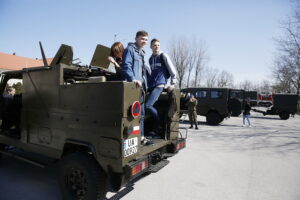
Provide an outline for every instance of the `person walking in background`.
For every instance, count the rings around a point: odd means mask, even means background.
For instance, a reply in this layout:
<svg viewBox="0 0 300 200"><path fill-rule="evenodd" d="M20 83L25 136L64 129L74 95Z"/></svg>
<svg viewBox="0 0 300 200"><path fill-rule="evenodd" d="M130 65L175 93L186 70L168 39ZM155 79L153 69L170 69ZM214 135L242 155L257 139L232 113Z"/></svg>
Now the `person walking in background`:
<svg viewBox="0 0 300 200"><path fill-rule="evenodd" d="M248 98L245 102L244 100L244 105L243 120L243 127L245 127L245 119L247 119L248 125L250 127L251 127L250 118L250 112L251 108Z"/></svg>
<svg viewBox="0 0 300 200"><path fill-rule="evenodd" d="M150 94L145 105L146 110L150 112L153 117L154 121L152 129L149 134L150 136L160 138L160 119L159 114L157 110L154 106L159 97L166 85L169 78L170 78L170 84L167 88L168 92L172 92L175 87L176 81L177 81L176 76L176 70L169 57L167 54L160 51L160 41L157 39L152 39L151 42L152 55L149 59L149 62L151 70L151 74L148 78L148 85Z"/></svg>
<svg viewBox="0 0 300 200"><path fill-rule="evenodd" d="M135 39L135 43L129 43L123 54L121 70L124 81L133 82L143 91L140 99L141 107L141 118L140 122L141 138L142 143L147 145L152 143L148 140L144 137L144 118L145 114L144 103L145 94L144 94L147 89L147 77L151 72L149 68L145 65L144 58L145 53L142 48L147 44L148 38L148 33L145 31L137 31Z"/></svg>
<svg viewBox="0 0 300 200"><path fill-rule="evenodd" d="M187 104L188 104L188 113L189 119L191 126L188 128L193 128L193 124L195 124L195 129L198 129L197 114L197 109L196 109L198 102L196 98L195 99L193 95L191 95L189 100Z"/></svg>

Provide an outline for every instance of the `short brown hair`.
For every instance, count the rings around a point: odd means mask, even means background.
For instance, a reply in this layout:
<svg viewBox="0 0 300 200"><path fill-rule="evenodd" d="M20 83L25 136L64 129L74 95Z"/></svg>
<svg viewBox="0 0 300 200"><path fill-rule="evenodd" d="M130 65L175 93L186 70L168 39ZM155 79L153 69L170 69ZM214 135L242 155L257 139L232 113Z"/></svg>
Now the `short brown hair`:
<svg viewBox="0 0 300 200"><path fill-rule="evenodd" d="M145 37L143 36L148 36L148 33L146 31L142 30L138 31L136 34L136 38L138 38L140 36Z"/></svg>
<svg viewBox="0 0 300 200"><path fill-rule="evenodd" d="M157 39L155 38L151 40L151 47L153 43L158 42L160 43L161 42Z"/></svg>

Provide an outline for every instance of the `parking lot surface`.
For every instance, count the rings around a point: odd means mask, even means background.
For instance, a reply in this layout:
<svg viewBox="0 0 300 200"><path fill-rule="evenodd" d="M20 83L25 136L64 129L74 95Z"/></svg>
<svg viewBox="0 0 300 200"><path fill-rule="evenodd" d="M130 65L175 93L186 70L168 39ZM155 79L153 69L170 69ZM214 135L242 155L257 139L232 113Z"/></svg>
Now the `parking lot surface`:
<svg viewBox="0 0 300 200"><path fill-rule="evenodd" d="M189 131L186 148L173 157L169 158L170 163L158 172L151 174L124 188L118 193L107 193L107 199L138 200L151 200L155 199L162 200L180 199L193 200L197 199L208 200L300 200L300 116L286 120L280 120L278 116L264 116L254 113L251 119L252 127L242 127L242 117L233 117L226 120L219 126L206 126L204 117L199 117L199 130L193 129ZM1 161L0 168L0 200L9 200L13 199L24 200L61 200L56 176L57 168L55 164L49 166L44 169L36 167L10 157L4 156ZM188 121L183 120L180 126L185 128L189 127Z"/></svg>

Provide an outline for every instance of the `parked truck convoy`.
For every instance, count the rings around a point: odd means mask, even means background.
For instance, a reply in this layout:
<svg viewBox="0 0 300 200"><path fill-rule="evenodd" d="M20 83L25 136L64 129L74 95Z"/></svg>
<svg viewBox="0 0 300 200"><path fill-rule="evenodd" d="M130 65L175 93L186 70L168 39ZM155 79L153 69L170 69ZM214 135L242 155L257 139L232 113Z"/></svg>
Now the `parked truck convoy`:
<svg viewBox="0 0 300 200"><path fill-rule="evenodd" d="M152 139L153 145L141 145L140 123L141 117L141 109L140 96L142 91L131 82L114 81L114 74L102 69L107 64L102 64L109 53L109 49L99 45L96 50L90 66L81 66L73 63L73 52L70 46L62 45L50 65L44 60L45 66L5 72L1 76L0 90L1 116L2 122L0 134L0 154L12 155L16 154L14 148L48 157L60 163L60 186L63 199L76 199L89 200L104 199L107 191L117 192L123 186L146 172L155 172L167 164L166 158L174 155L181 149L185 147L185 138L179 130L179 90L175 90L171 93L163 92L159 98L157 105L160 114L162 130L160 138ZM22 82L22 93L16 95L11 99L6 99L5 93L10 80ZM43 164L36 160L18 155L17 157L37 165ZM145 124L145 134L152 118L146 115Z"/></svg>
<svg viewBox="0 0 300 200"><path fill-rule="evenodd" d="M297 111L298 99L298 95L296 94L272 94L273 103L271 103L274 105L265 111L260 110L256 109L252 109L253 111L261 113L264 115L279 115L280 118L284 120L288 120L291 115L294 116Z"/></svg>

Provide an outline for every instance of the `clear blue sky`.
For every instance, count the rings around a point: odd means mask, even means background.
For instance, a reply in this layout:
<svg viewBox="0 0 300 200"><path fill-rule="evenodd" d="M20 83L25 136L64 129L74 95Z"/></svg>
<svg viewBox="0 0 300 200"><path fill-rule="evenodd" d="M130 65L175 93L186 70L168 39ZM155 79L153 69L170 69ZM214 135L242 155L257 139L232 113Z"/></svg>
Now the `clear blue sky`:
<svg viewBox="0 0 300 200"><path fill-rule="evenodd" d="M15 52L20 56L35 58L40 56L38 41L42 41L44 48L47 57L53 57L62 42L73 47L74 58L80 58L84 64L89 64L97 43L103 44L110 47L114 40L114 34L118 34L116 39L126 43L134 40L136 31L142 29L148 31L150 39L154 37L161 39L162 50L166 51L172 37L177 36L196 37L206 41L210 58L209 66L222 70L226 70L233 74L236 82L244 80L258 81L262 79L271 80L269 76L272 63L273 54L277 50L273 39L282 33L279 22L292 12L292 6L289 0L212 0L208 1L200 0L153 0L149 1L137 0L13 0L0 0L0 52L9 53ZM152 53L148 45L145 49L147 53Z"/></svg>

